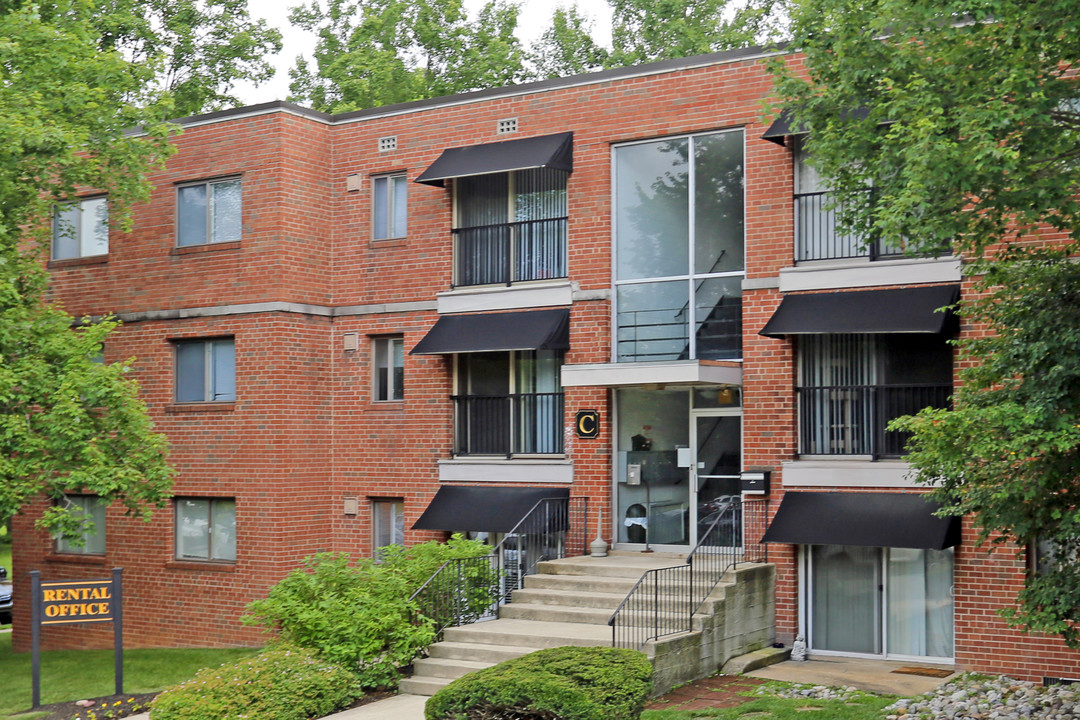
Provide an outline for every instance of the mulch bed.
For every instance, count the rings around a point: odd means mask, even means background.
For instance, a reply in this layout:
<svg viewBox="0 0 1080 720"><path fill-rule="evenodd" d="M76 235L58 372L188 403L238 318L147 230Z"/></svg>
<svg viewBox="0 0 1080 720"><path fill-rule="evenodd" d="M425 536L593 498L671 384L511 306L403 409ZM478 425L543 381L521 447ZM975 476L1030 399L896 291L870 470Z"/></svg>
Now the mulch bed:
<svg viewBox="0 0 1080 720"><path fill-rule="evenodd" d="M763 679L740 676L732 676L716 675L679 687L647 704L645 709L654 710L668 709L687 710L699 710L713 708L733 707L750 702L756 699L739 694L753 689L768 681Z"/></svg>

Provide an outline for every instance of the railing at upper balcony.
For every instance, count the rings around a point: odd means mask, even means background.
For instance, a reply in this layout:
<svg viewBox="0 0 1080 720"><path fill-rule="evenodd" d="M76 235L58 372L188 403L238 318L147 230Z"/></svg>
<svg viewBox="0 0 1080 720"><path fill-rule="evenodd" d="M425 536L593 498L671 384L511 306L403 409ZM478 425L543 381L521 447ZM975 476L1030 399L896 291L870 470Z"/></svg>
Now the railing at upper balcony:
<svg viewBox="0 0 1080 720"><path fill-rule="evenodd" d="M887 243L875 238L868 238L864 235L843 233L839 227L837 217L839 208L831 206L835 195L827 191L821 192L798 193L794 195L796 234L795 261L826 260L867 257L871 260L895 258L904 255L904 246ZM874 191L867 191L864 201L873 203Z"/></svg>
<svg viewBox="0 0 1080 720"><path fill-rule="evenodd" d="M565 395L561 393L528 393L498 396L454 396L456 424L455 455L495 455L508 456L522 454L563 454L562 424Z"/></svg>
<svg viewBox="0 0 1080 720"><path fill-rule="evenodd" d="M452 229L455 239L455 286L469 286L496 284L510 284L517 282L567 277L567 217L552 218Z"/></svg>
<svg viewBox="0 0 1080 720"><path fill-rule="evenodd" d="M887 423L900 416L911 415L926 407L948 408L953 388L951 384L921 384L901 386L840 386L799 388L800 455L867 455L875 457L901 457L910 434L886 430Z"/></svg>
<svg viewBox="0 0 1080 720"><path fill-rule="evenodd" d="M619 362L670 361L688 359L690 355L687 309L677 308L619 311L617 319L617 355ZM696 324L695 359L729 359L741 357L741 328L742 312L741 297L730 297L709 307L697 308L699 320Z"/></svg>

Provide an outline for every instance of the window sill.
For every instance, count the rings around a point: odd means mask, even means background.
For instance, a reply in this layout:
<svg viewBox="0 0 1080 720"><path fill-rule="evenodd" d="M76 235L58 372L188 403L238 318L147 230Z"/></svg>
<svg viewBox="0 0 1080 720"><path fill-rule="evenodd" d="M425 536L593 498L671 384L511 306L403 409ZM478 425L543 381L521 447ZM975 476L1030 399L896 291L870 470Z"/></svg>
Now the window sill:
<svg viewBox="0 0 1080 720"><path fill-rule="evenodd" d="M49 553L46 557L46 562L53 563L61 563L100 566L105 566L108 558L104 555L94 554L69 553L53 552Z"/></svg>
<svg viewBox="0 0 1080 720"><path fill-rule="evenodd" d="M482 456L459 456L449 460L438 460L439 479L441 483L454 482L544 483L572 483L574 479L574 466L572 461L562 456L537 456L520 456L510 459L504 457Z"/></svg>
<svg viewBox="0 0 1080 720"><path fill-rule="evenodd" d="M402 412L404 409L404 400L389 400L387 401L370 401L368 404L368 409L374 411L379 411Z"/></svg>
<svg viewBox="0 0 1080 720"><path fill-rule="evenodd" d="M239 250L241 245L240 241L228 241L230 242L208 243L199 245L183 246L178 246L174 247L170 250L170 254L175 256L195 254L210 252L232 250Z"/></svg>
<svg viewBox="0 0 1080 720"><path fill-rule="evenodd" d="M203 571L236 573L236 564L229 562L199 561L188 560L170 560L165 563L166 569L175 570Z"/></svg>
<svg viewBox="0 0 1080 720"><path fill-rule="evenodd" d="M91 256L50 260L47 264L47 269L60 269L107 264L109 259L107 254Z"/></svg>
<svg viewBox="0 0 1080 720"><path fill-rule="evenodd" d="M172 403L165 406L165 412L171 414L204 413L212 413L233 412L235 409L235 402L208 402L204 403Z"/></svg>
<svg viewBox="0 0 1080 720"><path fill-rule="evenodd" d="M370 248L395 248L407 246L408 237L393 237L395 238L372 239L370 242Z"/></svg>

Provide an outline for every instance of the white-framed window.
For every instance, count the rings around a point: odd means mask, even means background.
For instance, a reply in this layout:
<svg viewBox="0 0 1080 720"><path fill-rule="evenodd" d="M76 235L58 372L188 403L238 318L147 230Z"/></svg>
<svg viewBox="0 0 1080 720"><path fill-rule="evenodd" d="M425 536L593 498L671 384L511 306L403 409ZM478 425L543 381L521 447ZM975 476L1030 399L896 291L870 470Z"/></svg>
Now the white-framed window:
<svg viewBox="0 0 1080 720"><path fill-rule="evenodd" d="M236 506L234 498L176 498L175 503L175 557L180 560L219 562L236 562Z"/></svg>
<svg viewBox="0 0 1080 720"><path fill-rule="evenodd" d="M106 255L109 250L109 231L108 202L106 197L87 198L61 204L56 207L53 218L52 247L51 257L55 260Z"/></svg>
<svg viewBox="0 0 1080 720"><path fill-rule="evenodd" d="M242 204L241 181L238 177L180 185L177 189L177 245L182 247L241 240L242 230Z"/></svg>
<svg viewBox="0 0 1080 720"><path fill-rule="evenodd" d="M400 335L390 337L378 337L373 340L374 374L374 400L379 401L403 401L403 381L404 359L403 339Z"/></svg>
<svg viewBox="0 0 1080 720"><path fill-rule="evenodd" d="M381 549L390 545L400 545L404 543L405 522L404 517L404 501L400 499L380 499L372 501L373 521L373 539L375 556L378 557Z"/></svg>
<svg viewBox="0 0 1080 720"><path fill-rule="evenodd" d="M615 248L616 360L622 362L735 359L742 357L742 282L745 272L744 131L739 129L629 143L613 147Z"/></svg>
<svg viewBox="0 0 1080 720"><path fill-rule="evenodd" d="M105 553L105 516L107 504L102 498L96 496L82 495L66 495L63 500L72 508L74 513L89 519L90 523L77 539L70 539L62 537L56 537L56 552L95 555L101 555Z"/></svg>
<svg viewBox="0 0 1080 720"><path fill-rule="evenodd" d="M380 240L406 237L407 231L407 179L404 173L372 177L372 197L373 239Z"/></svg>
<svg viewBox="0 0 1080 720"><path fill-rule="evenodd" d="M235 347L233 338L216 338L214 339L184 340L175 341L176 368L175 389L175 400L179 403L202 402L231 402L236 400L235 381Z"/></svg>

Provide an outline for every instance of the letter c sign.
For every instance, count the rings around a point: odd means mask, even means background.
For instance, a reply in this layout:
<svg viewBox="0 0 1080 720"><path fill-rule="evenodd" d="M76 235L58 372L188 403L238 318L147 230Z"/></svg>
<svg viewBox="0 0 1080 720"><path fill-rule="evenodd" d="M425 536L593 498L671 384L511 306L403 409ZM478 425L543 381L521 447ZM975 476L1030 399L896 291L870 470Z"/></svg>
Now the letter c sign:
<svg viewBox="0 0 1080 720"><path fill-rule="evenodd" d="M594 410L582 410L577 412L575 424L576 433L579 438L590 439L598 437L600 429L600 415L598 411Z"/></svg>

